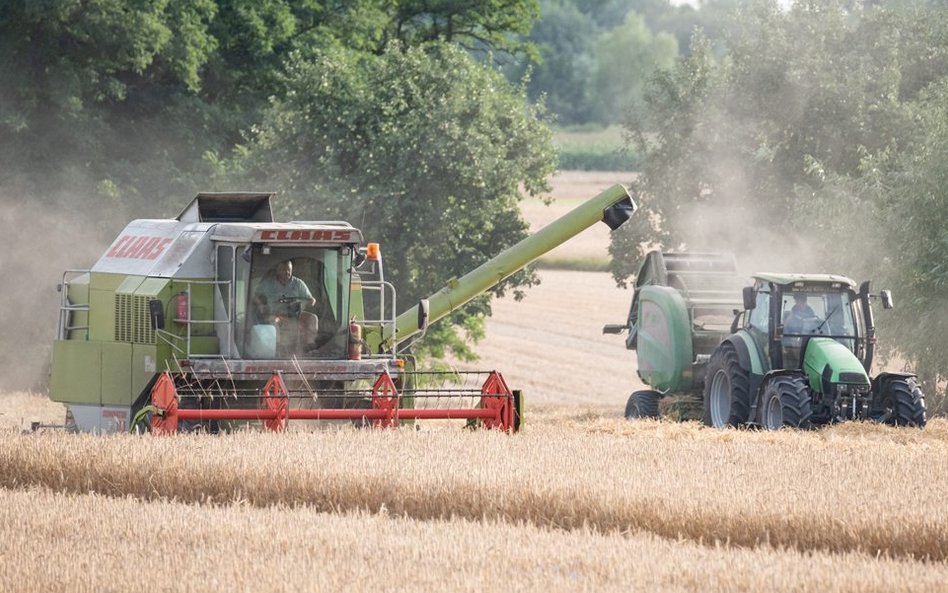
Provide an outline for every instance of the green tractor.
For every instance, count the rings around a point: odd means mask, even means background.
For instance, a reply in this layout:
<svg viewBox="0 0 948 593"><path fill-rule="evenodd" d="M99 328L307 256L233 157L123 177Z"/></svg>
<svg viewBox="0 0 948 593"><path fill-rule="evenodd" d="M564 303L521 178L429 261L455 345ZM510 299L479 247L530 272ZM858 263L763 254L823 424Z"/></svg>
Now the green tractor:
<svg viewBox="0 0 948 593"><path fill-rule="evenodd" d="M820 274L755 274L753 287L738 272L732 256L717 254L690 254L655 251L648 253L637 276L633 299L626 324L606 325L603 333L620 333L627 330L626 347L637 352L639 377L651 388L631 393L624 414L629 419L660 416L660 402L673 402L681 419L699 419L714 427L753 425L775 430L786 426L803 428L846 420L869 419L893 425L923 427L927 421L924 397L913 374L885 372L869 378L876 341L871 299L880 299L885 310L892 307L891 293L886 290L872 296L868 280L859 286L844 276Z"/></svg>
<svg viewBox="0 0 948 593"><path fill-rule="evenodd" d="M855 282L843 276L822 274L760 274L754 275L755 284L743 289L743 311L735 315L730 334L712 353L705 378L703 415L704 423L717 427L756 424L767 429L778 429L786 426L803 428L846 420L870 419L894 425L922 427L927 423L924 397L913 374L884 372L869 378L876 340L871 300L879 297L885 310L893 307L891 292L884 290L872 296L868 280L857 289Z"/></svg>

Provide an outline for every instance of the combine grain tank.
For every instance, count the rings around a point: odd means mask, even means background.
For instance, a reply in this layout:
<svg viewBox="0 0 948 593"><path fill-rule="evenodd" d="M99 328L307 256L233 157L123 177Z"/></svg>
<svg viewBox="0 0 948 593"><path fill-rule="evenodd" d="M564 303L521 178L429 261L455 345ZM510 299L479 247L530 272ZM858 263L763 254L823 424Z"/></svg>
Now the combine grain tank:
<svg viewBox="0 0 948 593"><path fill-rule="evenodd" d="M58 331L53 350L49 397L66 405L72 422L78 430L112 432L142 425L160 433L193 428L215 431L239 421L255 421L279 431L291 420L343 420L385 426L421 419L462 419L490 428L517 429L521 400L496 371L453 376L445 388L430 388L445 377L419 377L408 349L411 339L423 333L426 327L601 219L615 230L636 209L624 186L614 186L507 250L398 315L395 287L385 281L379 245L365 242L360 230L343 221L273 222L270 193L200 193L174 220L133 220L91 269L64 272ZM283 285L287 267L296 280Z"/></svg>

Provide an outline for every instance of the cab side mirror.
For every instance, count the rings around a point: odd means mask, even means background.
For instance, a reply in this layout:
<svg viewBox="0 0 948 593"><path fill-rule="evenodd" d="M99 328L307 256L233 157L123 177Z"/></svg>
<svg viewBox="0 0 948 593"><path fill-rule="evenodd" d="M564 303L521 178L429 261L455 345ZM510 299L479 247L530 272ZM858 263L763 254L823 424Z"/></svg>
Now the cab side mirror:
<svg viewBox="0 0 948 593"><path fill-rule="evenodd" d="M756 305L756 294L753 286L743 287L743 305L745 310L753 310Z"/></svg>
<svg viewBox="0 0 948 593"><path fill-rule="evenodd" d="M890 290L881 290L880 295L881 301L884 309L893 309L894 305L891 292Z"/></svg>

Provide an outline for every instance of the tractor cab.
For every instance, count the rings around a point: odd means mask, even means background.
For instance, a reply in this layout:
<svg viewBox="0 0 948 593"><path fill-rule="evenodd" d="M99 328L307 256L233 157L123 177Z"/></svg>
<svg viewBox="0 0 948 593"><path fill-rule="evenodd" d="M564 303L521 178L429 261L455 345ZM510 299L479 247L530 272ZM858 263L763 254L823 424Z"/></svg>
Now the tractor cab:
<svg viewBox="0 0 948 593"><path fill-rule="evenodd" d="M813 336L828 337L843 345L856 355L856 338L866 332L858 332L853 313L853 294L852 290L822 285L801 286L787 287L781 291L779 319L783 329L779 331L781 347L781 354L785 367L799 368L804 341Z"/></svg>
<svg viewBox="0 0 948 593"><path fill-rule="evenodd" d="M841 276L820 274L757 274L755 278L755 286L748 289L745 298L746 317L744 325L769 361L771 368L801 368L808 341L817 338L828 338L839 344L854 355L867 370L871 365L871 353L866 347L872 318L867 296L856 292L854 281Z"/></svg>

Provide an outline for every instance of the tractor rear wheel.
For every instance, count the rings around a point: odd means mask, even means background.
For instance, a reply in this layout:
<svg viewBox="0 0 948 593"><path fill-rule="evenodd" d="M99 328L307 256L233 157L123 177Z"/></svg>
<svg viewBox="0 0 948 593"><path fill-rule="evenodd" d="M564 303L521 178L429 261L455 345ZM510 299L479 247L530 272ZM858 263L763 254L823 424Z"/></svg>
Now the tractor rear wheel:
<svg viewBox="0 0 948 593"><path fill-rule="evenodd" d="M625 410L625 418L631 420L646 418L659 418L659 400L661 396L659 392L652 390L634 391L629 397Z"/></svg>
<svg viewBox="0 0 948 593"><path fill-rule="evenodd" d="M812 402L809 390L804 377L783 375L774 377L766 383L761 400L759 410L759 423L765 430L778 430L784 427L809 428L811 424L812 410Z"/></svg>
<svg viewBox="0 0 948 593"><path fill-rule="evenodd" d="M741 367L736 350L731 344L725 343L714 350L708 365L704 393L704 408L703 419L705 424L717 428L722 428L726 426L736 426L748 422L750 403L749 372Z"/></svg>
<svg viewBox="0 0 948 593"><path fill-rule="evenodd" d="M924 397L915 378L899 378L891 378L883 383L873 402L871 416L881 422L896 426L912 426L920 428L924 427L927 421Z"/></svg>

